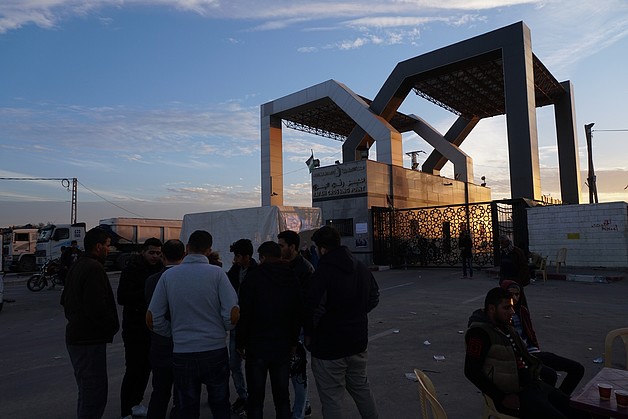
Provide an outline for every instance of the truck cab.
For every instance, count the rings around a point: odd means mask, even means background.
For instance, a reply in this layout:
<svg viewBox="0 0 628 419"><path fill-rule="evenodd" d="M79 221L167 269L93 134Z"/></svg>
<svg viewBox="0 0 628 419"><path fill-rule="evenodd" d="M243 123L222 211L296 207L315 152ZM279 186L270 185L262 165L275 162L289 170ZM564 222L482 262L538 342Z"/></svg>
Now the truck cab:
<svg viewBox="0 0 628 419"><path fill-rule="evenodd" d="M85 223L78 223L74 224L50 225L43 227L39 230L39 234L36 247L38 248L35 253L37 266L41 266L48 260L61 257L61 246L70 247L73 240L77 240L79 248L83 249L85 243L83 243L86 231L86 227Z"/></svg>
<svg viewBox="0 0 628 419"><path fill-rule="evenodd" d="M35 252L38 234L38 228L24 228L13 228L6 236L7 238L6 247L3 251L4 255L4 270L9 271L27 272L36 270Z"/></svg>

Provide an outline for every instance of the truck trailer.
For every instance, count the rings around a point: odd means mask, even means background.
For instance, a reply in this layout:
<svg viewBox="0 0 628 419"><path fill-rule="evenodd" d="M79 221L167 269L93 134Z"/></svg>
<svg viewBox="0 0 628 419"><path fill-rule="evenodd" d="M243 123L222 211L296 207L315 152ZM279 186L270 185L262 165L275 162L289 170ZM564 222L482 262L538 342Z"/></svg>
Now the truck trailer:
<svg viewBox="0 0 628 419"><path fill-rule="evenodd" d="M154 237L159 239L163 242L172 239L178 239L180 235L183 220L161 219L133 218L111 218L99 220L99 226L105 230L110 234L112 241L106 266L110 268L123 269L132 255L140 251L145 240Z"/></svg>
<svg viewBox="0 0 628 419"><path fill-rule="evenodd" d="M209 232L213 238L212 250L219 254L226 270L230 267L233 256L230 252L230 245L241 238L249 239L253 242L254 253L264 241L277 241L278 233L285 230L292 230L298 233L318 228L323 225L322 212L320 208L310 207L278 206L257 207L188 214L184 215L180 239L186 244L189 237L195 230L204 230ZM257 260L257 254L253 255Z"/></svg>

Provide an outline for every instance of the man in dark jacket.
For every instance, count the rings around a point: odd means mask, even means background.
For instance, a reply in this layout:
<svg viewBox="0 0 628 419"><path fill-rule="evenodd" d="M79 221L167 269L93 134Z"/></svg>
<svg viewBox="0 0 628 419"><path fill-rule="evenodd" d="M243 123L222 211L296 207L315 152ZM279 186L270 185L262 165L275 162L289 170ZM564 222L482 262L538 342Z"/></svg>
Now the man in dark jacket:
<svg viewBox="0 0 628 419"><path fill-rule="evenodd" d="M156 238L148 238L143 245L142 252L130 261L128 265L122 270L117 291L118 304L123 305L122 326L122 335L125 351L125 372L120 390L121 404L121 416L126 419L132 416L146 416L147 408L141 404L148 382L151 368L149 355L150 349L150 333L146 323L146 313L148 306L145 296L145 282L149 276L162 270L163 266L161 259L161 241Z"/></svg>
<svg viewBox="0 0 628 419"><path fill-rule="evenodd" d="M509 237L505 235L501 235L499 238L500 248L500 260L499 283L505 280L512 280L518 283L522 286L527 286L530 282L530 273L527 259L523 250L513 245L513 244Z"/></svg>
<svg viewBox="0 0 628 419"><path fill-rule="evenodd" d="M311 415L311 408L308 396L307 365L307 359L303 345L303 337L301 333L297 346L297 350L293 359L291 371L291 379L294 391L294 402L292 412L292 419L302 419L307 416ZM312 274L314 273L314 269L311 263L304 258L299 251L300 243L300 237L296 231L286 230L278 234L278 243L281 249L281 255L282 259L288 261L289 265L296 274L302 289L303 297L305 299Z"/></svg>
<svg viewBox="0 0 628 419"><path fill-rule="evenodd" d="M173 358L173 342L172 337L165 337L151 331L150 362L152 374L152 391L149 403L147 415L147 419L165 419L168 407L173 391L174 375L172 362ZM172 266L179 265L185 256L185 246L179 239L172 239L165 242L162 247L162 260L165 266L161 271L148 277L145 286L145 299L149 305L157 284L163 273ZM170 418L177 417L176 394ZM153 324L147 324L150 328Z"/></svg>
<svg viewBox="0 0 628 419"><path fill-rule="evenodd" d="M227 273L230 282L236 292L239 295L240 288L248 272L252 271L257 267L257 263L253 256L253 245L251 240L242 238L236 241L230 246L230 250L234 255L233 264ZM248 396L246 383L243 372L242 363L242 359L236 349L236 330L232 329L229 333L229 364L231 375L238 397L231 407L233 412L240 415L246 414L247 400Z"/></svg>
<svg viewBox="0 0 628 419"><path fill-rule="evenodd" d="M269 241L262 244L258 249L260 263L256 269L248 273L246 279L241 286L239 298L240 310L240 319L237 325L236 342L237 350L246 361L245 368L249 394L247 402L247 415L249 419L262 419L267 375L270 375L273 398L277 419L290 419L289 379L290 357L295 351L300 328L300 321L302 314L301 288L295 274L285 261L281 261L281 249L277 243Z"/></svg>
<svg viewBox="0 0 628 419"><path fill-rule="evenodd" d="M511 293L498 287L490 290L486 296L483 310L476 310L469 319L469 328L465 337L466 342L465 375L479 390L492 399L498 411L525 419L550 418L562 419L588 417L584 412L579 412L569 407L569 396L540 380L539 376L541 362L529 353L515 330L511 325L511 317L514 312Z"/></svg>
<svg viewBox="0 0 628 419"><path fill-rule="evenodd" d="M84 239L85 253L71 268L66 277L66 283L61 299L67 321L66 332L66 345L71 360L78 389L77 418L82 419L102 418L107 403L108 385L106 354L106 344L111 343L119 328L119 322L113 292L103 265L108 253L110 238L104 230L95 227L87 232Z"/></svg>
<svg viewBox="0 0 628 419"><path fill-rule="evenodd" d="M311 279L311 285L306 301L304 323L306 347L312 352L312 369L322 406L323 418L342 418L342 401L346 387L354 400L362 418L378 418L378 413L366 373L368 333L368 313L379 303L379 289L374 277L364 264L357 260L345 246L341 246L340 235L333 227L325 226L315 232L312 238L319 250L320 258L317 268Z"/></svg>

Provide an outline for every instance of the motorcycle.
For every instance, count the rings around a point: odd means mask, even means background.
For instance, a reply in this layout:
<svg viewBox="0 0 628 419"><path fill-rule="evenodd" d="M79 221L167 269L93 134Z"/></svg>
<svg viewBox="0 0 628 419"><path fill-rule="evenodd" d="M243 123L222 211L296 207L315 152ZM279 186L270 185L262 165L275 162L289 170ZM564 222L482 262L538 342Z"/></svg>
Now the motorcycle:
<svg viewBox="0 0 628 419"><path fill-rule="evenodd" d="M61 264L59 259L50 259L40 268L40 272L32 275L27 282L27 286L30 291L36 292L41 290L50 284L51 288L57 285L62 285L63 283L59 275L61 268Z"/></svg>

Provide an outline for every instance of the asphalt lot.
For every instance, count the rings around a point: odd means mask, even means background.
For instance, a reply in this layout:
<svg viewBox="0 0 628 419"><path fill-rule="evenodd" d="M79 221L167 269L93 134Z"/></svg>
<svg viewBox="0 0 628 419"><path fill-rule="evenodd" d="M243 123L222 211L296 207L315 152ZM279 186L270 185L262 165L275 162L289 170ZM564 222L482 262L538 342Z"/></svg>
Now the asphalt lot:
<svg viewBox="0 0 628 419"><path fill-rule="evenodd" d="M495 279L480 271L473 280L461 279L460 271L451 269L424 269L374 272L381 290L380 305L370 314L369 376L382 418L417 418L421 416L416 384L404 376L415 368L423 369L434 382L440 400L450 418L481 418L484 400L463 375L464 351L464 332L469 314L475 309L481 307L487 290L496 285ZM65 319L59 301L60 291L46 289L37 293L29 292L23 279L8 274L5 281L5 299L15 299L12 303L5 302L0 318L0 417L58 419L73 418L76 402L76 387L64 342ZM600 371L602 364L592 362L603 355L605 334L611 329L628 326L628 280L606 284L577 283L564 281L551 281L526 287L533 323L543 349L578 360L587 369L582 385ZM124 368L124 356L122 342L119 333L108 348L109 398L105 418L119 418L119 391ZM310 394L314 418L321 418L317 393L312 379ZM358 414L348 395L345 400L346 418L359 418ZM269 391L264 412L268 418L275 416ZM117 289L118 273L110 273L113 289ZM202 417L211 417L208 406L202 408ZM434 355L445 356L444 361L435 361ZM144 400L146 405L150 390L150 383ZM625 359L622 351L618 359Z"/></svg>

